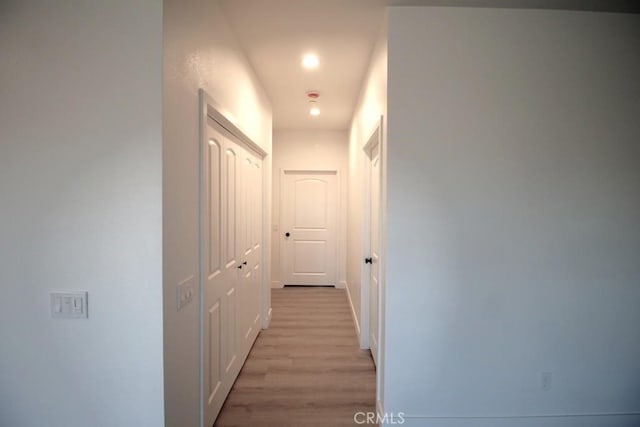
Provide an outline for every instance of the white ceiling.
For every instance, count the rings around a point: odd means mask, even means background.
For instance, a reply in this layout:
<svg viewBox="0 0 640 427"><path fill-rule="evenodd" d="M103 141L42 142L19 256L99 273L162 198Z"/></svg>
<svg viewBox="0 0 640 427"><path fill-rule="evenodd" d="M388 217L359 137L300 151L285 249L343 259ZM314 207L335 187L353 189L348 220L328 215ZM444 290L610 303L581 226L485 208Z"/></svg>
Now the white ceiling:
<svg viewBox="0 0 640 427"><path fill-rule="evenodd" d="M270 100L273 108L274 129L310 129L343 130L348 128L352 114L369 61L373 46L383 23L386 0L221 0L221 4L228 17L235 32ZM308 102L305 93L310 90L319 90L321 95L318 102L321 112L319 117L311 117L308 113ZM302 55L308 51L316 52L320 59L320 67L313 71L303 69L300 63Z"/></svg>
<svg viewBox="0 0 640 427"><path fill-rule="evenodd" d="M409 5L562 9L622 12L639 12L640 1L636 0L219 0L272 104L273 109L274 129L307 129L344 130L348 128L373 47L382 26L386 5L405 6ZM318 90L321 94L318 104L321 109L320 117L309 116L306 94L308 90ZM304 70L300 64L302 55L310 51L317 53L322 63L316 71Z"/></svg>

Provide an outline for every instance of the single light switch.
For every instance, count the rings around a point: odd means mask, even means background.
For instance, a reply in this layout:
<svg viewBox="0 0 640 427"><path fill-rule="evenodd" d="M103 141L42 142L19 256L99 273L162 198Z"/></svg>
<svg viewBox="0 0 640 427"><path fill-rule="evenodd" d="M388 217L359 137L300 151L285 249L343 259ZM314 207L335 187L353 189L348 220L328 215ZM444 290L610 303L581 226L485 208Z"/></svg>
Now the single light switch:
<svg viewBox="0 0 640 427"><path fill-rule="evenodd" d="M83 291L63 292L54 291L50 294L51 302L51 314L53 318L88 318L88 293Z"/></svg>

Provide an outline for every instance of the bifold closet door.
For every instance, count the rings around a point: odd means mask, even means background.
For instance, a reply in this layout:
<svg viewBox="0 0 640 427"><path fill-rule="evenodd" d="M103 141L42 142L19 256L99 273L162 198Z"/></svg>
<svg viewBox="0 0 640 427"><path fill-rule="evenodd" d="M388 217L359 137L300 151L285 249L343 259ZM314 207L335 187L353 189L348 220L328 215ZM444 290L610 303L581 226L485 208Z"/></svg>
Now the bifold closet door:
<svg viewBox="0 0 640 427"><path fill-rule="evenodd" d="M206 130L206 143L203 147L201 245L203 288L202 326L203 330L202 354L203 368L203 402L205 426L211 426L220 410L259 331L260 324L262 233L262 159L239 143L213 120L209 118Z"/></svg>

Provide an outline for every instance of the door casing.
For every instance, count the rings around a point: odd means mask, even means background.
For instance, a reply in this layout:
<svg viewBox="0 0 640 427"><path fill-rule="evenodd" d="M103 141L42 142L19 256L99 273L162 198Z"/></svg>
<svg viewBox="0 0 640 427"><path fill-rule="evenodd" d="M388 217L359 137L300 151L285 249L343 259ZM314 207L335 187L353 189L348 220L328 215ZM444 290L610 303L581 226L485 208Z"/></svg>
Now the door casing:
<svg viewBox="0 0 640 427"><path fill-rule="evenodd" d="M384 116L380 116L379 121L367 140L363 148L364 173L363 178L363 215L361 251L361 283L360 308L360 348L365 349L370 348L369 338L370 332L370 282L369 269L364 262L364 258L369 256L370 243L371 216L369 211L371 203L370 196L371 192L370 183L370 151L377 144L379 148L380 164L380 188L379 245L380 259L379 268L378 317L378 360L376 370L376 410L380 416L384 416L383 406L384 392L385 328L384 322L385 310L384 300L385 296L386 230L386 157L387 149L384 134Z"/></svg>

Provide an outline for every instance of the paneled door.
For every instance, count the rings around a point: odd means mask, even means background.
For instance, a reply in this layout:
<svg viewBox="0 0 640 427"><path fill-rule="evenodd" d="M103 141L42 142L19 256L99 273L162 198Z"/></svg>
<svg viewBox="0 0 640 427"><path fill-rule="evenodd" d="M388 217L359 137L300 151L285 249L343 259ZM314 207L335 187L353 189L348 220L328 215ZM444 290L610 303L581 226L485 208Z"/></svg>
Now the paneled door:
<svg viewBox="0 0 640 427"><path fill-rule="evenodd" d="M240 154L241 158L242 178L241 182L242 228L240 235L241 247L241 263L240 267L241 278L239 287L244 305L239 317L240 331L240 346L243 353L248 353L260 328L260 308L262 265L261 267L262 251L261 243L262 239L262 159L247 150L242 150Z"/></svg>
<svg viewBox="0 0 640 427"><path fill-rule="evenodd" d="M201 205L202 343L202 401L204 426L212 426L259 332L262 276L261 266L262 248L262 159L241 143L229 132L208 116L202 150Z"/></svg>
<svg viewBox="0 0 640 427"><path fill-rule="evenodd" d="M369 267L369 336L370 350L375 364L378 365L379 337L379 298L380 286L379 281L380 267L380 217L381 183L380 144L376 141L370 148L368 152L368 176L369 202L368 207L369 229L369 255L365 258L365 262Z"/></svg>
<svg viewBox="0 0 640 427"><path fill-rule="evenodd" d="M238 288L241 250L238 246L238 236L241 231L240 209L241 207L238 189L241 173L241 162L240 149L229 141L210 117L207 124L207 142L204 149L203 192L202 244L203 278L203 349L205 425L211 427L220 409L233 382L239 365L237 336Z"/></svg>
<svg viewBox="0 0 640 427"><path fill-rule="evenodd" d="M337 171L283 171L281 186L281 250L283 281L284 285L336 285L337 241L336 235L337 221Z"/></svg>

